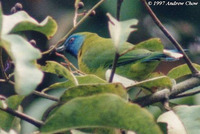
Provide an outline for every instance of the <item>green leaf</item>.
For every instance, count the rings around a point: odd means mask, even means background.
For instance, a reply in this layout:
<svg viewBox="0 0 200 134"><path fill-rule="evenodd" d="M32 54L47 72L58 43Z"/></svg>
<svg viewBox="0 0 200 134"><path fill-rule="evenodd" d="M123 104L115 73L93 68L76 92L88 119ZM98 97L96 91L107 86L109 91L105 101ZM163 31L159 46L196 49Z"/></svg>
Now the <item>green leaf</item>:
<svg viewBox="0 0 200 134"><path fill-rule="evenodd" d="M153 93L160 89L166 88L171 89L173 85L172 81L169 77L165 76L162 76L158 77L152 78L142 81L138 82L133 85L132 85L128 88L131 88L131 90L134 90L134 87L141 87Z"/></svg>
<svg viewBox="0 0 200 134"><path fill-rule="evenodd" d="M135 28L131 28L131 26L136 25L138 24L138 20L137 19L133 19L125 21L120 22L118 21L108 13L107 14L107 15L109 19L108 26L109 24L109 30L111 38L112 39L116 49L118 51L121 46L126 42L131 32L135 31L137 29Z"/></svg>
<svg viewBox="0 0 200 134"><path fill-rule="evenodd" d="M40 129L43 134L49 133L53 133L66 131L71 129L80 128L102 127L109 128L117 128L134 131L143 134L147 133L152 134L160 134L162 133L160 129L156 124L151 114L146 110L142 108L136 104L129 103L120 97L116 95L112 94L99 94L101 95L96 95L88 97L77 98L70 101L61 106L53 115L48 118L45 124Z"/></svg>
<svg viewBox="0 0 200 134"><path fill-rule="evenodd" d="M15 90L18 94L23 95L27 95L31 93L32 93L33 90L35 90L39 83L42 81L43 75L42 71L39 70L36 66L36 59L37 59L41 58L41 54L39 50L35 48L28 42L23 38L17 35L5 35L3 36L2 37L3 41L1 43L0 41L0 46L2 46L7 52L14 62L15 66L14 74L15 80Z"/></svg>
<svg viewBox="0 0 200 134"><path fill-rule="evenodd" d="M137 44L136 44L134 48L137 49L146 49L150 51L154 51L152 52L157 51L163 52L163 48L164 48L162 43L160 39L158 38L152 38L150 39L149 39L145 41L141 42Z"/></svg>
<svg viewBox="0 0 200 134"><path fill-rule="evenodd" d="M1 128L6 131L9 131L12 127L14 124L15 126L14 122L15 124L15 118L17 118L12 115L6 112L0 110L0 128ZM24 97L16 95L14 96L9 97L6 101L6 103L8 107L14 109L12 110L17 110L19 106L24 98Z"/></svg>
<svg viewBox="0 0 200 134"><path fill-rule="evenodd" d="M47 64L46 65L41 67L42 70L46 72L51 73L65 77L67 79L76 85L78 85L78 82L74 75L65 67L58 63L54 61L46 61Z"/></svg>
<svg viewBox="0 0 200 134"><path fill-rule="evenodd" d="M44 92L45 92L53 90L65 90L71 87L76 86L73 82L69 81L63 81L65 82L61 82L55 83L46 88L41 91Z"/></svg>
<svg viewBox="0 0 200 134"><path fill-rule="evenodd" d="M184 64L182 65L181 65L177 67L176 67L169 71L168 76L171 78L176 79L184 76L187 75L191 74L191 72L188 66L186 65L188 64ZM194 67L196 67L200 72L200 65L196 64L193 63Z"/></svg>
<svg viewBox="0 0 200 134"><path fill-rule="evenodd" d="M89 74L82 76L78 76L76 77L78 81L78 83L83 85L84 84L94 84L107 83L106 81L95 75Z"/></svg>
<svg viewBox="0 0 200 134"><path fill-rule="evenodd" d="M200 120L200 113L199 115L200 110L200 106L191 106L181 105L183 106L179 106L175 107L170 111L163 114L158 118L158 122L163 122L168 124L168 134L196 134L200 133L200 123L199 118Z"/></svg>
<svg viewBox="0 0 200 134"><path fill-rule="evenodd" d="M128 99L127 93L125 88L120 84L115 83L111 84L110 83L106 84L99 84L85 85L81 85L74 87L70 88L67 90L65 92L61 97L60 100L61 102L65 102L77 97L88 96L94 95L97 94L108 93L112 93L120 96L126 100Z"/></svg>
<svg viewBox="0 0 200 134"><path fill-rule="evenodd" d="M40 23L37 22L34 18L30 17L27 13L23 11L20 11L16 13L11 15L4 15L3 18L3 27L2 32L3 34L7 34L15 32L25 31L30 30L36 31L42 33L47 36L48 40L50 38L56 33L57 29L57 25L55 21L55 20L48 16L47 18Z"/></svg>
<svg viewBox="0 0 200 134"><path fill-rule="evenodd" d="M76 76L76 80L77 79L79 84L83 85L88 84L94 84L107 83L107 82L100 78L95 75L93 75L89 74L89 75L80 76ZM76 86L73 82L69 81L63 81L65 82L61 82L55 83L44 89L43 88L43 92L49 91L52 90L65 90L71 87Z"/></svg>

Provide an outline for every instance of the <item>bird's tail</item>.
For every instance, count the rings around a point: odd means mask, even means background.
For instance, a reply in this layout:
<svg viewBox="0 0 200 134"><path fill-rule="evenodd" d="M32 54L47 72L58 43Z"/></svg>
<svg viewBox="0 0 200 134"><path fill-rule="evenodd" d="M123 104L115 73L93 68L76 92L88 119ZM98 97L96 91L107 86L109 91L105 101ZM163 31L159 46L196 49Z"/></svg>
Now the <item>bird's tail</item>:
<svg viewBox="0 0 200 134"><path fill-rule="evenodd" d="M182 58L183 56L184 55L180 53L176 50L169 50L165 49L164 48L163 53L159 53L155 55L149 56L151 57L146 58L143 60L141 61L144 62L148 62L156 60L169 61L176 61Z"/></svg>

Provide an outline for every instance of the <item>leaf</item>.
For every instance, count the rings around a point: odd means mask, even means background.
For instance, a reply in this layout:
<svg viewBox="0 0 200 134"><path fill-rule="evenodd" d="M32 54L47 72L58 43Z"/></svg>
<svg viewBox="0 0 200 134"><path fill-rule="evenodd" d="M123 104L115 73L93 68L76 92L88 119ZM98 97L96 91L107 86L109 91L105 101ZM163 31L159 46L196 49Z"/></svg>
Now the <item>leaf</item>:
<svg viewBox="0 0 200 134"><path fill-rule="evenodd" d="M169 71L168 75L170 78L177 79L186 75L192 74L191 73L191 72L188 66L186 65L188 64L182 64L184 65L179 65L181 66L176 67ZM200 65L196 64L193 63L194 67L196 67L200 72Z"/></svg>
<svg viewBox="0 0 200 134"><path fill-rule="evenodd" d="M0 128L1 128L6 131L9 131L10 130L12 126L15 121L15 118L17 118L12 115L6 112L0 110ZM6 105L7 103L8 107L14 109L12 110L17 110L19 106L24 98L24 97L17 95L16 95L9 97L6 101Z"/></svg>
<svg viewBox="0 0 200 134"><path fill-rule="evenodd" d="M65 92L61 97L60 100L61 102L65 102L77 97L89 96L94 95L105 93L112 93L118 95L126 100L128 99L127 92L126 94L126 89L120 84L115 83L111 84L107 83L109 84L99 84L85 85L81 85L74 87L70 88L67 90Z"/></svg>
<svg viewBox="0 0 200 134"><path fill-rule="evenodd" d="M199 122L200 116L199 114L200 110L200 106L191 106L181 105L183 106L179 106L175 107L170 111L163 114L158 118L158 122L163 122L168 124L168 134L196 134L200 133L200 128L199 130L200 124L200 120Z"/></svg>
<svg viewBox="0 0 200 134"><path fill-rule="evenodd" d="M6 35L2 36L3 41L1 43L0 41L0 46L2 46L7 52L14 62L15 66L14 74L15 82L15 90L18 94L23 95L27 95L31 93L35 90L39 83L42 81L43 75L42 71L39 70L36 66L36 59L37 59L41 58L41 54L39 50L35 48L28 42L24 39L21 37L17 35Z"/></svg>
<svg viewBox="0 0 200 134"><path fill-rule="evenodd" d="M89 74L89 75L80 76L76 76L76 80L77 79L79 84L83 85L92 84L96 84L105 83L107 82L102 79L94 75ZM71 87L76 86L75 84L70 81L65 81L63 82L55 83L46 88L42 90L44 92L52 90L66 90Z"/></svg>
<svg viewBox="0 0 200 134"><path fill-rule="evenodd" d="M160 89L166 88L171 89L173 85L172 81L169 77L165 76L161 76L153 78L152 78L142 81L138 82L134 84L127 88L131 88L132 91L135 87L142 87L142 88L147 90L151 92L152 93L156 92L159 88Z"/></svg>
<svg viewBox="0 0 200 134"><path fill-rule="evenodd" d="M112 39L116 49L118 51L121 46L126 42L131 32L136 31L136 28L132 28L131 26L136 25L138 24L138 20L137 19L133 19L125 21L120 22L118 21L108 13L107 14L107 15L109 19L108 26L109 24L109 30L111 38Z"/></svg>
<svg viewBox="0 0 200 134"><path fill-rule="evenodd" d="M34 18L30 17L27 13L23 11L20 11L16 13L11 15L4 15L3 18L3 27L2 32L3 34L7 34L15 32L25 31L30 30L36 31L42 33L47 36L48 40L50 38L56 33L57 29L57 25L55 21L55 20L48 16L47 18L40 23L37 22Z"/></svg>
<svg viewBox="0 0 200 134"><path fill-rule="evenodd" d="M134 49L146 49L150 51L154 51L152 52L157 51L163 52L163 48L164 48L162 43L160 39L158 38L153 38L149 39L145 41L143 41L135 45Z"/></svg>
<svg viewBox="0 0 200 134"><path fill-rule="evenodd" d="M45 124L40 129L43 134L49 133L53 133L66 131L71 129L80 128L102 127L107 128L118 128L122 129L135 131L135 132L143 134L147 133L152 134L160 134L162 133L160 129L156 124L151 114L146 110L142 108L136 104L129 103L120 97L116 95L112 94L99 94L101 95L96 95L88 97L77 98L70 101L61 106L53 115L48 118Z"/></svg>
<svg viewBox="0 0 200 134"><path fill-rule="evenodd" d="M46 72L51 73L65 77L67 79L76 85L78 85L78 82L74 75L65 67L58 63L54 61L46 61L47 64L46 65L41 67L42 70Z"/></svg>
<svg viewBox="0 0 200 134"><path fill-rule="evenodd" d="M88 74L83 76L78 76L76 77L80 85L81 83L82 85L85 84L96 84L103 83L107 83L107 82L99 77L95 76L97 75Z"/></svg>

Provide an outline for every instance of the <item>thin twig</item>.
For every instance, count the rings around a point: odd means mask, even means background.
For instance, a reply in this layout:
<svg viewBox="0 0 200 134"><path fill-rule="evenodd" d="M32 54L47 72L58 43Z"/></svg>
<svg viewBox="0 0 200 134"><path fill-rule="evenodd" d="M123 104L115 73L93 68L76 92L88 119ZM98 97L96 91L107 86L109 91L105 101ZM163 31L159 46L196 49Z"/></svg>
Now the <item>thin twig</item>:
<svg viewBox="0 0 200 134"><path fill-rule="evenodd" d="M165 35L174 45L178 50L179 51L183 54L183 57L184 59L191 71L194 76L198 76L199 75L199 71L194 67L190 59L185 52L181 46L176 40L168 31L157 17L148 4L146 0L141 0L141 1L146 8L148 12L156 24L161 30Z"/></svg>
<svg viewBox="0 0 200 134"><path fill-rule="evenodd" d="M75 7L75 10L73 22L73 27L75 27L77 23L78 11L78 7Z"/></svg>
<svg viewBox="0 0 200 134"><path fill-rule="evenodd" d="M120 54L120 57L135 49L135 46L132 47L126 50Z"/></svg>
<svg viewBox="0 0 200 134"><path fill-rule="evenodd" d="M76 30L80 24L82 24L93 11L94 10L104 2L106 0L103 0L99 1L95 6L94 4L93 8L92 8L85 14L86 15L82 17L80 21L76 24L76 26L71 29L65 36L54 45L52 46L54 47L52 47L48 50L42 53L44 55L50 53L52 51L66 40L70 34Z"/></svg>
<svg viewBox="0 0 200 134"><path fill-rule="evenodd" d="M123 2L123 0L118 0L117 3L117 19L120 20L120 16L121 6Z"/></svg>
<svg viewBox="0 0 200 134"><path fill-rule="evenodd" d="M37 91L33 91L33 95L34 94L41 97L54 101L59 101L59 98L53 96L43 93ZM7 82L13 85L16 83L12 81L11 80L7 81L4 79L0 79L0 82Z"/></svg>
<svg viewBox="0 0 200 134"><path fill-rule="evenodd" d="M0 106L0 110L4 111L14 116L19 117L19 118L24 120L36 126L37 127L42 127L40 126L44 125L44 122L37 120L23 113L16 111L15 111L8 107L4 108L1 108Z"/></svg>
<svg viewBox="0 0 200 134"><path fill-rule="evenodd" d="M116 50L115 55L115 57L113 61L111 74L109 80L110 84L113 80L113 78L115 73L118 60L120 56L120 55ZM117 3L117 19L119 22L120 18L120 13L121 7L123 0L118 0Z"/></svg>
<svg viewBox="0 0 200 134"><path fill-rule="evenodd" d="M188 97L189 96L195 95L200 93L200 90L196 91L187 93L183 93L176 96L176 98Z"/></svg>
<svg viewBox="0 0 200 134"><path fill-rule="evenodd" d="M55 54L60 57L64 59L67 64L67 66L68 66L72 67L68 69L71 71L71 68L75 70L77 72L84 75L86 73L84 73L75 67L64 55L56 52Z"/></svg>
<svg viewBox="0 0 200 134"><path fill-rule="evenodd" d="M53 96L43 93L36 91L34 91L33 94L34 94L41 97L54 101L58 102L59 100L59 98Z"/></svg>

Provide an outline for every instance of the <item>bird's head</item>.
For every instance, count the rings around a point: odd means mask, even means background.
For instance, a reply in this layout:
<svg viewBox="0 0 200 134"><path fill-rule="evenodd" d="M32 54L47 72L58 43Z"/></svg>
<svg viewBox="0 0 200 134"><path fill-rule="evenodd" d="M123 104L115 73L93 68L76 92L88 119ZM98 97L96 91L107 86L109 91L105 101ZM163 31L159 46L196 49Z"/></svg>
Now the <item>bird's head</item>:
<svg viewBox="0 0 200 134"><path fill-rule="evenodd" d="M77 57L79 51L84 41L85 37L84 35L80 34L74 34L72 35L68 38L66 40L60 47L56 48L56 52L62 52L66 51L73 55L73 56Z"/></svg>

